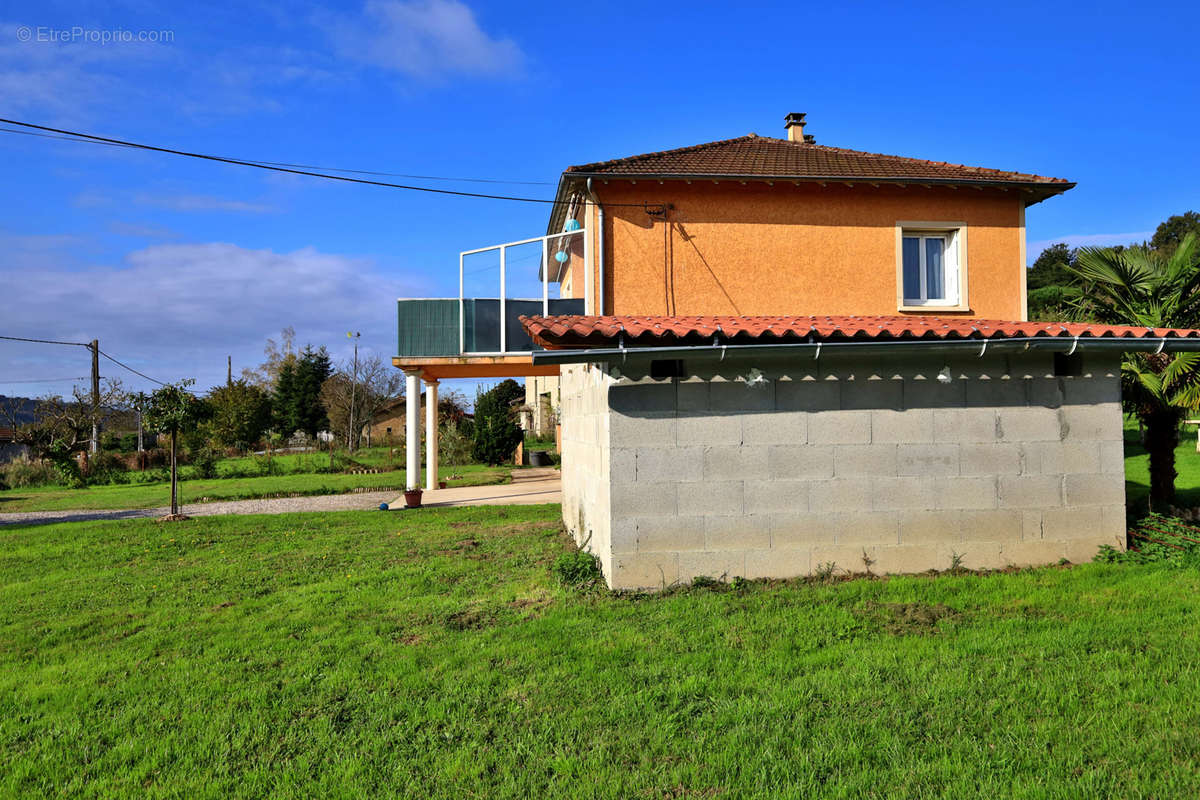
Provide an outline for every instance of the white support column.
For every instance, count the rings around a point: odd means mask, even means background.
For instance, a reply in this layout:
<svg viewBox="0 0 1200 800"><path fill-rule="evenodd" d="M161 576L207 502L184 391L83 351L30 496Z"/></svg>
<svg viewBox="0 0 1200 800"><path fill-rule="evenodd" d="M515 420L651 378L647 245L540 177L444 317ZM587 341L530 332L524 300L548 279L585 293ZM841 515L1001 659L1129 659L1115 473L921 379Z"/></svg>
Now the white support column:
<svg viewBox="0 0 1200 800"><path fill-rule="evenodd" d="M406 489L420 488L420 429L419 425L420 405L420 370L405 371L406 379Z"/></svg>
<svg viewBox="0 0 1200 800"><path fill-rule="evenodd" d="M437 489L438 479L438 381L434 379L426 379L426 489L430 491Z"/></svg>

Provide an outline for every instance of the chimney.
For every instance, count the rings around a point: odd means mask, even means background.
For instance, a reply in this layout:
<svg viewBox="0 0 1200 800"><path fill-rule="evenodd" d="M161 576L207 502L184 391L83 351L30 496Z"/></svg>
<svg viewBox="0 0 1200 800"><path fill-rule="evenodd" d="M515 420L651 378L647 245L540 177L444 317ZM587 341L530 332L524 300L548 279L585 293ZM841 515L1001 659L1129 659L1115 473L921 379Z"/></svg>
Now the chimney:
<svg viewBox="0 0 1200 800"><path fill-rule="evenodd" d="M785 118L785 128L788 134L788 140L794 142L805 142L806 138L803 132L804 130L806 113L794 112L788 114Z"/></svg>

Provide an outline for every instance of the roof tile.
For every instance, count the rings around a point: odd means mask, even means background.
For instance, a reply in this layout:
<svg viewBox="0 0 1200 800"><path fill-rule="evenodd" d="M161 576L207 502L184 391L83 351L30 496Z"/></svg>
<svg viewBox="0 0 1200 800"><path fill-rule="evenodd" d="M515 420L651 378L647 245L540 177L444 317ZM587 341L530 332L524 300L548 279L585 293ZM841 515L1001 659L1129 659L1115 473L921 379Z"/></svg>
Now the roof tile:
<svg viewBox="0 0 1200 800"><path fill-rule="evenodd" d="M536 343L548 348L593 347L609 346L623 342L629 345L671 345L706 344L716 340L732 343L769 343L775 341L915 340L992 339L1036 337L1068 337L1125 338L1166 337L1200 338L1200 331L1188 329L1165 329L1073 323L1005 321L924 316L597 316L570 315L520 317L522 323Z"/></svg>

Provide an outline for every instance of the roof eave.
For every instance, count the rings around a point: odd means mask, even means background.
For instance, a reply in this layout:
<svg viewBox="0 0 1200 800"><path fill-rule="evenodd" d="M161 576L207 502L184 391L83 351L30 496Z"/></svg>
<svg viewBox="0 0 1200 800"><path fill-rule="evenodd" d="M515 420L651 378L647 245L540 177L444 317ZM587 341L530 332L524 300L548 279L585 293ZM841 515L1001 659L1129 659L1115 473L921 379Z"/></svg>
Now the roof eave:
<svg viewBox="0 0 1200 800"><path fill-rule="evenodd" d="M576 172L567 171L563 173L560 185L572 178L577 179L597 178L608 180L718 180L829 183L858 183L875 184L965 186L985 188L989 187L1010 189L1015 188L1047 192L1047 196L1062 193L1076 186L1075 182L1056 182L996 180L984 179L976 180L943 178L881 176L807 175L723 173L671 173L584 171Z"/></svg>

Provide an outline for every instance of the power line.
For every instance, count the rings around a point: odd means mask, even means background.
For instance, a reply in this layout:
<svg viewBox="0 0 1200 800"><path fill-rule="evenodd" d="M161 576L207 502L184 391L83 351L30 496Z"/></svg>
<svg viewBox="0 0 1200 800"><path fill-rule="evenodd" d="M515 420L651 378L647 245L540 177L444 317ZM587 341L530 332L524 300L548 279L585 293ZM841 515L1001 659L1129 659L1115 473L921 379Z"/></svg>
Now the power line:
<svg viewBox="0 0 1200 800"><path fill-rule="evenodd" d="M325 173L279 166L233 158L192 152L132 142L124 140L38 125L4 118L0 118L0 123L69 136L92 141L228 164L344 182L453 196L521 202L548 205L570 204L575 201L479 193L402 184ZM644 204L631 204L613 203L608 206L631 206L642 207Z"/></svg>
<svg viewBox="0 0 1200 800"><path fill-rule="evenodd" d="M134 374L161 386L165 386L166 383L153 378L125 364L101 350L100 355L112 362Z"/></svg>
<svg viewBox="0 0 1200 800"><path fill-rule="evenodd" d="M343 168L239 158L235 160L257 165L293 168L378 176L453 182L462 182L492 184L555 186L555 182L539 181L525 181L477 178L436 176ZM24 135L71 142L103 145L117 147L133 147L122 143L94 140L71 135L60 135L0 127L0 132Z"/></svg>
<svg viewBox="0 0 1200 800"><path fill-rule="evenodd" d="M6 340L35 343L41 343L58 345L90 347L89 343L72 342L51 340L9 336L0 336L0 340Z"/></svg>
<svg viewBox="0 0 1200 800"><path fill-rule="evenodd" d="M60 382L86 381L87 377L75 377L73 378L60 378L38 379L27 379L11 381L10 380L0 381L0 385L33 384Z"/></svg>

